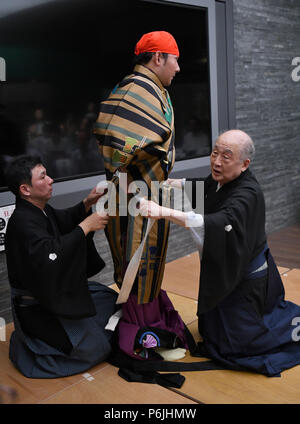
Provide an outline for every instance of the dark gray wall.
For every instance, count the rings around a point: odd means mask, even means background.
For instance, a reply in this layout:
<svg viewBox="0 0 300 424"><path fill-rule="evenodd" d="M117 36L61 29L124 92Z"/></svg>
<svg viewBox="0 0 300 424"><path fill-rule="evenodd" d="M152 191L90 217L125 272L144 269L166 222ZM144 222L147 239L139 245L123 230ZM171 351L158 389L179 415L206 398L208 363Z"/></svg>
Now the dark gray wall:
<svg viewBox="0 0 300 424"><path fill-rule="evenodd" d="M300 55L300 2L296 0L233 0L234 53L236 126L250 134L255 142L257 152L252 168L262 186L266 200L267 222L267 232L275 230L300 220L300 82L294 82L291 77L293 67L291 63L293 58Z"/></svg>

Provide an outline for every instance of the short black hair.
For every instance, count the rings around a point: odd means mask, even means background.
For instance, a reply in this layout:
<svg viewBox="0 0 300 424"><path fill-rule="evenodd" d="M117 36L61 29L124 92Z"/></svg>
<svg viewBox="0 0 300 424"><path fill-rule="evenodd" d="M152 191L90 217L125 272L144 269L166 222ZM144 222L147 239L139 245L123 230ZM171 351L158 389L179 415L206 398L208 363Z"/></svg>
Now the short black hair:
<svg viewBox="0 0 300 424"><path fill-rule="evenodd" d="M134 59L134 65L144 65L148 63L150 61L154 54L154 52L144 52L140 54L135 56ZM166 61L168 57L168 53L162 53L162 55L165 60Z"/></svg>
<svg viewBox="0 0 300 424"><path fill-rule="evenodd" d="M27 184L32 185L32 170L38 165L42 165L41 157L37 156L26 155L22 155L14 158L9 164L6 169L5 174L5 180L6 184L11 191L17 196L19 196L19 188L21 184Z"/></svg>

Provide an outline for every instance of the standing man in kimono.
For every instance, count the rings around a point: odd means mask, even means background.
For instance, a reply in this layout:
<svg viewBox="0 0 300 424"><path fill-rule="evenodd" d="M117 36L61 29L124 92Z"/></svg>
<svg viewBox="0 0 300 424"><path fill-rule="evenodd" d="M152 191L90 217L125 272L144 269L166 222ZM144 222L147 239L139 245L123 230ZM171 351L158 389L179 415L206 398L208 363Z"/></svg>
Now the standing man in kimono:
<svg viewBox="0 0 300 424"><path fill-rule="evenodd" d="M112 332L104 329L111 315L115 314L117 293L107 287L95 282L88 282L87 279L99 272L105 265L96 250L93 240L93 232L104 228L108 221L108 216L99 216L97 212L91 214L91 206L101 197L94 189L79 205L66 209L55 209L46 203L51 198L53 180L48 175L39 158L30 156L21 156L13 160L6 171L6 182L9 188L16 196L16 207L8 223L5 242L9 283L11 284L12 308L15 330L11 335L9 356L14 365L28 378L50 378L67 376L85 371L108 357L111 351L110 341Z"/></svg>
<svg viewBox="0 0 300 424"><path fill-rule="evenodd" d="M265 231L265 205L263 193L256 179L249 169L249 165L254 152L253 142L247 134L238 130L231 130L220 135L211 153L211 173L206 179L204 185L204 215L177 211L159 206L152 202L143 201L141 208L143 215L157 219L166 218L180 225L189 227L198 246L201 260L200 284L198 306L199 332L203 338L201 349L203 354L223 364L225 368L240 370L250 370L270 376L277 376L282 371L300 363L300 345L293 335L293 319L300 316L300 307L284 299L284 288L278 271L268 247ZM172 180L173 184L182 184L181 180Z"/></svg>
<svg viewBox="0 0 300 424"><path fill-rule="evenodd" d="M135 66L132 74L125 77L112 91L108 98L102 102L99 115L95 127L95 135L99 141L100 151L103 157L108 181L112 181L116 188L117 195L121 198L124 188L120 187L120 173L126 173L128 186L135 181L143 182L149 191L145 194L151 197L151 182L161 183L167 179L175 160L174 135L174 116L171 102L167 89L176 74L180 69L178 64L179 50L176 42L172 35L164 31L155 31L143 35L135 47ZM172 306L165 293L160 291L164 270L169 228L169 223L164 220L155 222L148 235L141 256L133 287L129 287L131 295L123 297L123 315L119 328L121 349L134 357L146 357L149 353L140 346L141 352L139 356L134 346L137 332L143 327L149 327L156 322L159 327L177 332L183 344L183 327L179 315L171 329L167 318L163 317L162 311L173 310ZM141 216L121 215L118 205L116 216L110 216L106 232L114 262L115 280L122 293L125 288L123 281L127 267L142 241L146 232L147 220ZM152 316L152 321L146 320L145 315ZM140 314L140 319L132 319Z"/></svg>

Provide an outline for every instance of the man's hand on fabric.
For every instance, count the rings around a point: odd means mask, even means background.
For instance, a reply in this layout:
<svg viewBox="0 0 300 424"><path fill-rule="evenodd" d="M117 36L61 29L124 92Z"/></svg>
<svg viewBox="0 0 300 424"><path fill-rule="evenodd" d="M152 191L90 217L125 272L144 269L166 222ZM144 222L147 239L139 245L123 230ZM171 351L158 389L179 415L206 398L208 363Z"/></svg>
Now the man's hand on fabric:
<svg viewBox="0 0 300 424"><path fill-rule="evenodd" d="M172 187L180 189L182 188L185 181L185 179L173 179L169 178L166 180L166 184Z"/></svg>
<svg viewBox="0 0 300 424"><path fill-rule="evenodd" d="M144 199L141 199L140 202L140 214L145 217L151 218L158 219L162 218L162 208L156 203L155 202Z"/></svg>
<svg viewBox="0 0 300 424"><path fill-rule="evenodd" d="M86 236L89 232L91 232L99 230L104 229L108 222L109 218L107 214L100 215L98 212L94 212L79 224Z"/></svg>
<svg viewBox="0 0 300 424"><path fill-rule="evenodd" d="M89 211L92 205L96 204L100 197L102 197L106 192L106 191L103 193L99 193L96 191L96 187L94 188L93 188L89 194L83 201L86 211L87 212Z"/></svg>

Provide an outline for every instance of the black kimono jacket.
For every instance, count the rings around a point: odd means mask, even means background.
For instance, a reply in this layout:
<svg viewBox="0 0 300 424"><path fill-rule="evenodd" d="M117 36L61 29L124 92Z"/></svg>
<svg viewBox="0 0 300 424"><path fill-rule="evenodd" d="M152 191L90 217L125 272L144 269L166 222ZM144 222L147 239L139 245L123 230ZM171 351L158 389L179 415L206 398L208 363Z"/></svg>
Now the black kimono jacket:
<svg viewBox="0 0 300 424"><path fill-rule="evenodd" d="M44 214L42 210L25 200L17 198L16 208L9 221L6 236L6 251L9 283L13 288L27 290L36 301L32 306L19 306L18 297L14 298L14 307L18 316L23 331L33 337L39 338L50 345L62 350L67 353L72 347L58 317L76 319L93 316L97 313L88 288L87 279L101 270L105 264L96 251L91 232L87 237L78 225L87 215L82 202L71 208L59 210L46 205Z"/></svg>
<svg viewBox="0 0 300 424"><path fill-rule="evenodd" d="M249 169L236 179L224 185L217 191L217 182L210 176L206 179L204 187L204 210L205 236L201 266L200 290L199 294L198 315L206 312L214 307L232 291L236 288L246 275L250 263L263 249L266 243L265 224L265 206L264 197L258 182Z"/></svg>
<svg viewBox="0 0 300 424"><path fill-rule="evenodd" d="M250 370L270 376L277 376L284 370L300 363L300 342L293 338L293 318L300 315L300 307L284 298L285 294L282 280L266 243L265 226L265 207L263 194L257 181L250 171L246 170L235 180L222 186L217 192L217 183L209 176L205 182L205 212L204 216L205 234L202 257L198 309L198 320L199 331L203 338L202 353L220 363L226 368L238 370ZM264 269L253 274L253 270Z"/></svg>

